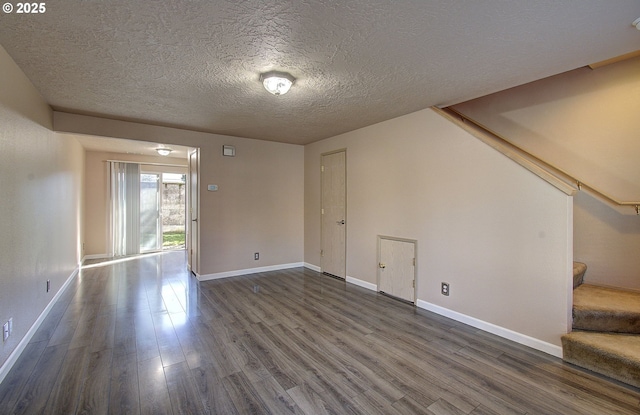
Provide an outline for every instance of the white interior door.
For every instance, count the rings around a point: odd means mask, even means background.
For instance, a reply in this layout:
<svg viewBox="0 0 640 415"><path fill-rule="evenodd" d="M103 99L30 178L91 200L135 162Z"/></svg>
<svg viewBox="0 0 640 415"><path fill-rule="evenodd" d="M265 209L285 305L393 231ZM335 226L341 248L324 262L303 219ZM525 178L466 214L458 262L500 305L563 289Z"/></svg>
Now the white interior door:
<svg viewBox="0 0 640 415"><path fill-rule="evenodd" d="M386 294L414 303L415 301L415 273L416 241L384 237L379 237L379 257L378 280L378 290Z"/></svg>
<svg viewBox="0 0 640 415"><path fill-rule="evenodd" d="M346 150L322 155L321 172L321 246L321 268L322 272L334 275L342 278L346 278Z"/></svg>
<svg viewBox="0 0 640 415"><path fill-rule="evenodd" d="M148 252L162 249L162 229L161 206L161 173L156 173L142 172L140 175L140 252Z"/></svg>
<svg viewBox="0 0 640 415"><path fill-rule="evenodd" d="M189 269L197 275L199 272L199 158L199 148L189 153L189 212L187 244L188 244L188 254L187 256Z"/></svg>

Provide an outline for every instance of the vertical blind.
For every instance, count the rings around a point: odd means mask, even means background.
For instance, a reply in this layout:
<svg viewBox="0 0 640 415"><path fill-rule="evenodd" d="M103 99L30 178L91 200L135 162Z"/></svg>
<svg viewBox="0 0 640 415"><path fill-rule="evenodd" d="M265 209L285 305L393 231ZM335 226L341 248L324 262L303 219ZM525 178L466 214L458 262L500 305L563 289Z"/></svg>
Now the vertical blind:
<svg viewBox="0 0 640 415"><path fill-rule="evenodd" d="M126 163L109 161L110 196L111 246L113 256L122 256L140 253L140 165L135 163Z"/></svg>

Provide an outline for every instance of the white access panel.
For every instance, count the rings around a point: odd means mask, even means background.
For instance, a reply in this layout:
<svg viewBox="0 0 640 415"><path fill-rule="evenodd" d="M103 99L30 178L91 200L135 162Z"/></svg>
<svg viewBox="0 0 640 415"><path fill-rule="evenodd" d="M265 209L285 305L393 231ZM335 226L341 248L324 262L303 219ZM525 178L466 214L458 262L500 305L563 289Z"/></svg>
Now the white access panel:
<svg viewBox="0 0 640 415"><path fill-rule="evenodd" d="M398 238L379 236L378 289L381 292L415 304L416 257L416 241Z"/></svg>

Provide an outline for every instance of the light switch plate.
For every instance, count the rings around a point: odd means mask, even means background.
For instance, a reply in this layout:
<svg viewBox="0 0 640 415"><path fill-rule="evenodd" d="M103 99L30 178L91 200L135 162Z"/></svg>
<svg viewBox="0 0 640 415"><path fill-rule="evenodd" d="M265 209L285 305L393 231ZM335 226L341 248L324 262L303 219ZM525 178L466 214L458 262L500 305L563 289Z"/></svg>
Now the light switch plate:
<svg viewBox="0 0 640 415"><path fill-rule="evenodd" d="M235 146L227 145L223 145L223 156L231 157L235 157Z"/></svg>
<svg viewBox="0 0 640 415"><path fill-rule="evenodd" d="M5 341L8 339L9 335L9 322L6 322L3 326L3 341Z"/></svg>

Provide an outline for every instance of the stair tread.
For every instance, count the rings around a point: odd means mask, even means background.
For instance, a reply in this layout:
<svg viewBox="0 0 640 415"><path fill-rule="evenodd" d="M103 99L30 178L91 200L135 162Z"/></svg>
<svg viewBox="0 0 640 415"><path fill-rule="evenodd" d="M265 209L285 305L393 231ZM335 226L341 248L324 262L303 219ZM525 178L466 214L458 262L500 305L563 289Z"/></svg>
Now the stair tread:
<svg viewBox="0 0 640 415"><path fill-rule="evenodd" d="M583 284L573 289L573 327L578 330L562 336L563 359L568 362L640 388L640 292L592 285Z"/></svg>
<svg viewBox="0 0 640 415"><path fill-rule="evenodd" d="M598 332L574 331L561 337L579 343L591 348L605 351L610 354L634 361L636 365L640 366L640 335L624 333L608 333Z"/></svg>
<svg viewBox="0 0 640 415"><path fill-rule="evenodd" d="M573 297L574 310L590 310L605 311L610 310L611 312L627 314L640 314L640 292L626 290L592 285L586 284L582 284L574 290Z"/></svg>
<svg viewBox="0 0 640 415"><path fill-rule="evenodd" d="M640 389L640 335L621 333L611 333L575 331L562 336L563 360L578 366L601 374L636 387Z"/></svg>
<svg viewBox="0 0 640 415"><path fill-rule="evenodd" d="M586 264L579 262L574 261L573 264L573 274L575 275L585 272L587 267Z"/></svg>
<svg viewBox="0 0 640 415"><path fill-rule="evenodd" d="M574 289L581 285L583 282L584 276L586 272L587 267L586 264L579 262L574 261L573 264L573 287Z"/></svg>

